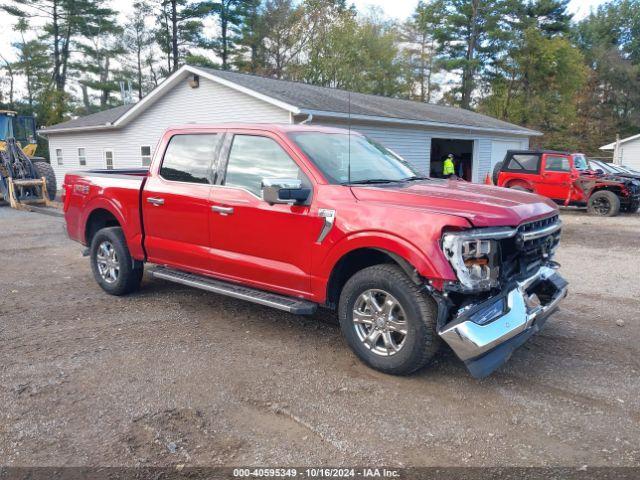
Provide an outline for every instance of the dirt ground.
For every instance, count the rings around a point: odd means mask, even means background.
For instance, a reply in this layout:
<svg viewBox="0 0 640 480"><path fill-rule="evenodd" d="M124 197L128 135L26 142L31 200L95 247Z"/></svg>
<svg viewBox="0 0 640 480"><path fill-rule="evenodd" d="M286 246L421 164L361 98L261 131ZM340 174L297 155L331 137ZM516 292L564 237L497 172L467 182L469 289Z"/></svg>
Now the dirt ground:
<svg viewBox="0 0 640 480"><path fill-rule="evenodd" d="M565 227L558 259L571 286L570 295L542 332L516 352L508 364L488 379L475 381L446 347L431 366L409 378L390 377L364 367L347 348L332 317L322 313L308 319L145 277L141 292L121 299L108 296L95 283L79 245L67 240L61 219L1 208L0 218L0 464L11 466L160 466L183 463L188 466L243 465L532 466L638 466L640 462L640 214L601 220L579 212L563 212Z"/></svg>

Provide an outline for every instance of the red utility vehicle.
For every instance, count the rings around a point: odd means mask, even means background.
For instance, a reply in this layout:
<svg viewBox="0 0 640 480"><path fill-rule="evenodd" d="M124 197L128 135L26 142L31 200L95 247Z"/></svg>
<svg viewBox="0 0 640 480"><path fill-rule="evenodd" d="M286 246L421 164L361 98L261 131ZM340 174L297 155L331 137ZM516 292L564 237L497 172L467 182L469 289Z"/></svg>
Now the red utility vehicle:
<svg viewBox="0 0 640 480"><path fill-rule="evenodd" d="M109 294L123 295L139 288L145 263L156 264L151 273L154 277L258 303L297 314L312 314L319 305L337 310L343 334L355 353L368 365L391 374L408 374L428 364L443 338L477 378L488 375L541 326L567 292L567 283L560 277L552 257L559 240L561 226L556 205L539 196L464 182L423 178L395 153L363 136L343 130L311 126L223 125L215 127L193 126L168 130L158 145L150 170L103 170L67 174L64 184L64 209L69 237L87 246L96 282Z"/></svg>
<svg viewBox="0 0 640 480"><path fill-rule="evenodd" d="M547 197L564 206L586 206L590 213L603 216L615 216L621 211L636 212L640 204L640 182L634 179L611 175L604 175L591 170L584 154L549 151L508 151L503 162L496 165L494 172L494 183L499 186L536 193Z"/></svg>

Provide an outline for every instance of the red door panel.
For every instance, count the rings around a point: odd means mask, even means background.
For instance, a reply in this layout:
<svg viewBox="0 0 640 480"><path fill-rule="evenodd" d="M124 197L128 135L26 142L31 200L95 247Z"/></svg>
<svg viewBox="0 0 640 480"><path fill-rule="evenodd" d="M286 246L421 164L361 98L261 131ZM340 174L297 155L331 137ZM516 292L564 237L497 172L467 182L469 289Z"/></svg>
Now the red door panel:
<svg viewBox="0 0 640 480"><path fill-rule="evenodd" d="M566 200L571 182L571 175L569 157L561 155L544 154L542 161L541 179L537 187L537 193L556 200Z"/></svg>
<svg viewBox="0 0 640 480"><path fill-rule="evenodd" d="M211 185L164 181L161 177L149 177L142 194L142 206L145 231L145 246L149 261L153 263L170 265L175 267L203 272L210 270L211 262L209 251L209 229L210 207L209 200Z"/></svg>
<svg viewBox="0 0 640 480"><path fill-rule="evenodd" d="M310 215L310 206L282 205L270 205L246 190L232 187L214 186L211 192L210 224L211 228L211 259L216 276L220 276L233 280L238 280L292 295L310 292L311 248L322 227L323 219Z"/></svg>

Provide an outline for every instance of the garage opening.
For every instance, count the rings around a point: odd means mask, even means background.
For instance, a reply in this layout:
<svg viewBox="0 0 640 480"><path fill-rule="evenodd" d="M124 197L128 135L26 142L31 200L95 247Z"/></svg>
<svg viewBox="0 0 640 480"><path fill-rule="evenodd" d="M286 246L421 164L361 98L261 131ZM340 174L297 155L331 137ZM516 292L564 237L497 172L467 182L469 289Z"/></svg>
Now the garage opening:
<svg viewBox="0 0 640 480"><path fill-rule="evenodd" d="M472 181L473 169L473 152L474 142L470 140L433 138L431 144L430 177L443 178L443 163L445 159L449 154L453 154L456 175L468 181Z"/></svg>

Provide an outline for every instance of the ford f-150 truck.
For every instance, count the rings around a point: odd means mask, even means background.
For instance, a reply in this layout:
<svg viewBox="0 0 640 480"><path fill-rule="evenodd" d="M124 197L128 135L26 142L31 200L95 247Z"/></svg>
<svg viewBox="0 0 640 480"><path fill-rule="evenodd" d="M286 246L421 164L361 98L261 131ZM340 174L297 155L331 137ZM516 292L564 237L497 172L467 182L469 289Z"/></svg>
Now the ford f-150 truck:
<svg viewBox="0 0 640 480"><path fill-rule="evenodd" d="M98 170L67 174L64 183L64 207L68 236L87 247L95 280L108 294L123 295L140 288L144 263L155 265L149 272L154 277L258 303L297 314L311 314L320 306L336 310L344 337L357 356L372 367L391 374L408 374L425 366L434 355L443 339L476 377L485 377L505 362L516 348L538 331L567 292L567 283L559 274L553 258L560 237L561 223L554 202L533 194L460 181L424 178L398 155L366 137L346 130L303 125L243 125L193 126L169 129L160 140L149 170Z"/></svg>

